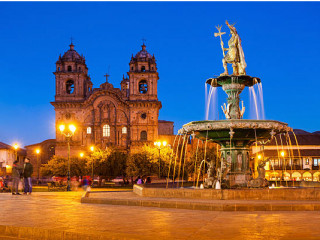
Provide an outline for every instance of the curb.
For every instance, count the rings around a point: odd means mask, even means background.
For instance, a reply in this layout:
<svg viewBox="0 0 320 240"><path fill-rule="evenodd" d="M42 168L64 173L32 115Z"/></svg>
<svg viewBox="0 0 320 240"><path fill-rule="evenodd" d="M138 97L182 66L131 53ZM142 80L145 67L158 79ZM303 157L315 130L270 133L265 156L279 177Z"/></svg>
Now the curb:
<svg viewBox="0 0 320 240"><path fill-rule="evenodd" d="M78 232L65 231L61 230L56 230L34 227L12 226L0 225L0 237L5 237L9 239L34 240L93 240L117 240L121 239L134 240L141 240L141 239L145 240L147 238L137 236L136 234L130 235L119 233L115 233L111 231L109 232L105 232L98 234L90 234Z"/></svg>
<svg viewBox="0 0 320 240"><path fill-rule="evenodd" d="M168 208L209 211L320 211L320 203L290 203L286 202L280 203L256 203L252 204L240 203L209 203L181 201L150 200L119 199L92 198L86 197L81 197L81 203L102 204L132 206L149 207Z"/></svg>

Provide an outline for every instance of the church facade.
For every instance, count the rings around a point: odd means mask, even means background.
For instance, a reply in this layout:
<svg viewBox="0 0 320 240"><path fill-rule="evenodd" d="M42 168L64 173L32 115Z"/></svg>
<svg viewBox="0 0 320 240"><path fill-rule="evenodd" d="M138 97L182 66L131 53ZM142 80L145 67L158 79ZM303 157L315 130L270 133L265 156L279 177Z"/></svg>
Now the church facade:
<svg viewBox="0 0 320 240"><path fill-rule="evenodd" d="M120 84L121 88L114 88L112 84L108 82L108 75L106 75L106 81L98 88L94 88L88 73L88 68L86 64L85 57L81 55L74 49L74 45L71 42L70 49L61 56L56 63L55 78L56 90L55 101L50 103L54 106L55 111L56 125L56 138L55 155L62 156L67 156L67 144L65 136L59 131L59 125L64 124L67 126L74 123L76 129L70 143L71 155L76 155L82 151L87 151L91 145L104 149L108 147L114 147L120 150L129 151L138 151L140 147L146 144L151 144L159 138L159 135L173 135L173 122L158 120L160 110L162 106L160 101L158 100L157 87L159 76L155 57L147 52L145 44L142 45L142 49L134 56L132 55L129 65L129 70L126 77L123 78Z"/></svg>

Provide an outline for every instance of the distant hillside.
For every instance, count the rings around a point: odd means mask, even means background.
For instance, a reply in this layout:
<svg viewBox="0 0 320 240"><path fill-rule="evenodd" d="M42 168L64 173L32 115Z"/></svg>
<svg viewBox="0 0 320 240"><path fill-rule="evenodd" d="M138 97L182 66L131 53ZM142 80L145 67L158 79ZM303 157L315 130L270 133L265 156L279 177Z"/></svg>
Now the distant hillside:
<svg viewBox="0 0 320 240"><path fill-rule="evenodd" d="M310 134L310 132L305 131L301 129L293 129L294 133L297 134Z"/></svg>

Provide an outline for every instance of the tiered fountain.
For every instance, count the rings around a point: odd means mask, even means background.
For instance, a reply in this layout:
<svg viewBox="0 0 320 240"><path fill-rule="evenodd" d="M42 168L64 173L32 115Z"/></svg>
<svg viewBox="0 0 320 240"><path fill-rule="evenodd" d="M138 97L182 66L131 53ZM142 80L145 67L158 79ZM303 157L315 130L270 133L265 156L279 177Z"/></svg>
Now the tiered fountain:
<svg viewBox="0 0 320 240"><path fill-rule="evenodd" d="M261 82L259 78L246 75L245 69L246 65L241 45L241 40L234 26L230 25L226 22L230 30L231 37L228 42L229 48L225 49L223 45L221 27L217 27L219 32L214 35L220 37L223 54L223 64L225 71L218 77L209 79L205 82L213 87L221 87L228 96L227 103L222 108L227 120L213 121L195 121L184 125L179 131L180 134L189 134L205 141L212 141L217 143L221 146L221 150L220 166L217 166L217 174L214 176L208 176L208 180L211 177L216 181L209 180L205 185L208 187L219 188L220 184L225 188L244 187L265 187L265 181L264 176L260 175L257 179L252 179L253 164L250 159L250 148L253 143L259 141L265 141L280 133L292 131L292 129L282 122L270 120L246 120L242 119L245 107L240 108L239 104L240 100L240 94L246 87L250 87ZM232 64L233 74L229 75L227 67L228 63ZM263 167L263 162L259 167Z"/></svg>

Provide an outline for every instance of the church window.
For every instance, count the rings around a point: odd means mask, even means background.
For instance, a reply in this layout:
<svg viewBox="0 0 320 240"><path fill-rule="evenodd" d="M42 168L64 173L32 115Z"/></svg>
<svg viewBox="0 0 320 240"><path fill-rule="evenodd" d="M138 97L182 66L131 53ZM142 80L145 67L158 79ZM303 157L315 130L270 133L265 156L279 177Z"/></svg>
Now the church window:
<svg viewBox="0 0 320 240"><path fill-rule="evenodd" d="M148 89L148 85L146 80L143 80L139 82L139 92L143 94L147 93Z"/></svg>
<svg viewBox="0 0 320 240"><path fill-rule="evenodd" d="M140 136L140 140L143 141L147 141L147 132L145 131L141 131Z"/></svg>
<svg viewBox="0 0 320 240"><path fill-rule="evenodd" d="M154 67L152 67L152 70L154 70Z"/></svg>
<svg viewBox="0 0 320 240"><path fill-rule="evenodd" d="M103 137L110 137L110 126L106 124L106 125L103 126Z"/></svg>
<svg viewBox="0 0 320 240"><path fill-rule="evenodd" d="M142 113L141 116L142 119L146 119L147 116L146 113Z"/></svg>
<svg viewBox="0 0 320 240"><path fill-rule="evenodd" d="M145 72L145 66L142 66L141 68L141 72Z"/></svg>
<svg viewBox="0 0 320 240"><path fill-rule="evenodd" d="M132 66L131 68L132 72L134 68Z"/></svg>
<svg viewBox="0 0 320 240"><path fill-rule="evenodd" d="M58 67L58 71L60 71L60 67Z"/></svg>
<svg viewBox="0 0 320 240"><path fill-rule="evenodd" d="M66 83L66 90L67 94L72 94L74 91L74 81L72 80L68 80Z"/></svg>
<svg viewBox="0 0 320 240"><path fill-rule="evenodd" d="M71 72L72 71L72 67L70 66L68 66L68 72Z"/></svg>
<svg viewBox="0 0 320 240"><path fill-rule="evenodd" d="M124 127L122 129L122 134L127 134L127 129L128 128Z"/></svg>
<svg viewBox="0 0 320 240"><path fill-rule="evenodd" d="M91 127L87 127L87 134L91 134L92 132L92 131Z"/></svg>
<svg viewBox="0 0 320 240"><path fill-rule="evenodd" d="M77 68L80 70L78 71L81 71L81 67Z"/></svg>

